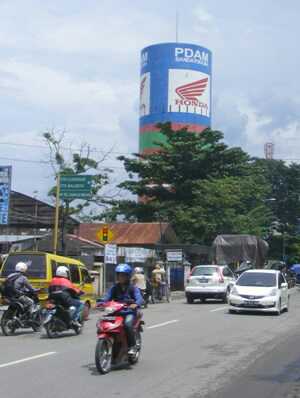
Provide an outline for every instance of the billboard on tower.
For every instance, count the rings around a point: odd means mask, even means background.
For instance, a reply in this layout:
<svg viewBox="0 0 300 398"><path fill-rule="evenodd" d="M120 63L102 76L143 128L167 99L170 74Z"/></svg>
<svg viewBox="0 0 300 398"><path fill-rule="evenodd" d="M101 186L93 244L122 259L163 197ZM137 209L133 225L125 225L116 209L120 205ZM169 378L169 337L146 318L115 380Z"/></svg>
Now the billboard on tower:
<svg viewBox="0 0 300 398"><path fill-rule="evenodd" d="M198 45L183 43L166 43L150 46L142 50L141 57L140 109L140 152L145 153L157 150L157 143L164 139L156 127L156 123L170 121L174 130L186 127L191 131L200 132L211 125L211 95L212 87L211 80L212 58L211 51Z"/></svg>
<svg viewBox="0 0 300 398"><path fill-rule="evenodd" d="M168 108L169 112L177 112L196 113L210 118L210 76L207 74L199 71L179 69L169 69L168 90Z"/></svg>
<svg viewBox="0 0 300 398"><path fill-rule="evenodd" d="M148 72L141 75L140 90L140 117L144 116L149 115L150 111L150 73Z"/></svg>

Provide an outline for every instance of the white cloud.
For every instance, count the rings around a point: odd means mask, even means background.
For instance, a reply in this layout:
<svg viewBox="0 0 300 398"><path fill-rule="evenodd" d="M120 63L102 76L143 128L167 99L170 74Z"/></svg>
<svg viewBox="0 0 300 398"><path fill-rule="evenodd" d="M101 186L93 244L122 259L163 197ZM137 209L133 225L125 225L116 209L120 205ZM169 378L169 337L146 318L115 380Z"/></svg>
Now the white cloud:
<svg viewBox="0 0 300 398"><path fill-rule="evenodd" d="M67 0L46 2L38 0L0 0L1 26L0 49L0 140L30 143L40 142L41 131L51 128L67 130L67 139L77 147L84 140L101 149L113 148L118 152L129 152L137 150L138 140L138 94L139 54L142 47L156 42L171 41L175 39L175 9L179 10L179 40L205 45L213 51L213 92L216 100L213 112L213 127L221 129L232 143L241 145L253 154L263 155L263 143L268 140L274 140L277 154L297 156L299 128L297 123L298 79L299 60L296 37L299 32L295 0L292 6L273 5L271 0L246 2L210 0L191 0L187 8L178 0L163 2L155 0L150 2L130 1ZM22 163L16 163L14 175L22 189L35 184L45 185L44 179L38 177L36 166L32 166L34 178L25 180L28 173L22 172ZM16 148L12 151L0 146L0 153L16 157L35 158L44 155L30 150ZM116 164L112 155L107 164Z"/></svg>
<svg viewBox="0 0 300 398"><path fill-rule="evenodd" d="M211 41L213 35L214 35L219 32L219 30L217 24L216 18L204 8L201 6L197 6L193 11L194 19L195 17L194 29L196 33L205 35L209 35L209 40Z"/></svg>
<svg viewBox="0 0 300 398"><path fill-rule="evenodd" d="M0 89L5 90L5 93L28 103L59 107L62 106L68 106L94 102L110 104L116 100L115 94L111 87L107 82L101 81L92 81L76 80L67 74L42 65L25 63L14 60L10 60L0 59Z"/></svg>

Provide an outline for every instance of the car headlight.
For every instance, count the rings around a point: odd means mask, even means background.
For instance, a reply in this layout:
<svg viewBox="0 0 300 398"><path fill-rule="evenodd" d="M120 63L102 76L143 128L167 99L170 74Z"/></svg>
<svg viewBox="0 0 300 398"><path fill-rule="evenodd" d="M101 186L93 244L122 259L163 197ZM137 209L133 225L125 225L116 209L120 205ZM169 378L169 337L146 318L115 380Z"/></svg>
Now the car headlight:
<svg viewBox="0 0 300 398"><path fill-rule="evenodd" d="M271 290L270 295L270 296L274 296L273 297L277 295L277 289L275 288Z"/></svg>
<svg viewBox="0 0 300 398"><path fill-rule="evenodd" d="M230 294L236 295L239 295L237 288L235 286L231 289Z"/></svg>

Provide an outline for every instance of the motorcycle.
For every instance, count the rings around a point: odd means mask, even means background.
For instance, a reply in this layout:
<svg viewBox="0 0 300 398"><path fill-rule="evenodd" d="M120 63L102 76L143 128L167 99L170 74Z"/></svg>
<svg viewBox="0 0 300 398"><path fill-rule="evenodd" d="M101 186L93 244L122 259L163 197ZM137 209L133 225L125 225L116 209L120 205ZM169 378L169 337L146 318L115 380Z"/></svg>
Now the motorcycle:
<svg viewBox="0 0 300 398"><path fill-rule="evenodd" d="M131 355L128 354L128 348L127 337L124 328L124 319L122 315L129 310L129 304L112 301L105 304L101 303L96 306L103 310L104 314L97 323L97 337L98 339L95 351L95 362L97 369L101 374L105 374L111 371L112 367L121 364L125 361L132 365L136 364L139 359L142 346L142 340L141 335L144 323L142 319L142 313L138 314L134 327L136 342L135 353Z"/></svg>
<svg viewBox="0 0 300 398"><path fill-rule="evenodd" d="M27 296L33 299L34 303L32 308L32 312L29 312L22 302L21 303L18 299L4 298L4 302L8 304L4 311L0 322L2 331L5 336L13 335L18 328L32 328L34 332L39 332L41 325L41 307L39 301L38 294L37 296L38 290L36 292L28 293L27 292Z"/></svg>
<svg viewBox="0 0 300 398"><path fill-rule="evenodd" d="M43 326L49 339L57 337L62 333L69 330L74 330L77 336L81 333L84 325L84 319L82 313L79 322L80 326L73 323L73 316L76 309L74 306L67 308L63 306L52 301L49 301L46 305L44 312Z"/></svg>

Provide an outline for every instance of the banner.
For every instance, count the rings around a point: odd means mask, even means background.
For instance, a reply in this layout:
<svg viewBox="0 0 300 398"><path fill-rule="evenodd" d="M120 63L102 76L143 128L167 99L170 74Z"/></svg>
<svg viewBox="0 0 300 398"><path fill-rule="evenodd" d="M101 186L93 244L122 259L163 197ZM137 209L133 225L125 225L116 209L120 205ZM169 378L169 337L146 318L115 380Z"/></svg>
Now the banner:
<svg viewBox="0 0 300 398"><path fill-rule="evenodd" d="M105 247L105 256L104 260L105 264L117 264L117 245L113 244L106 244Z"/></svg>
<svg viewBox="0 0 300 398"><path fill-rule="evenodd" d="M125 261L131 263L144 263L148 258L152 257L153 253L153 251L149 249L141 248L135 247L137 248L125 248Z"/></svg>
<svg viewBox="0 0 300 398"><path fill-rule="evenodd" d="M12 167L10 166L0 166L0 224L3 225L8 225L9 208L9 204L11 185L11 181Z"/></svg>

